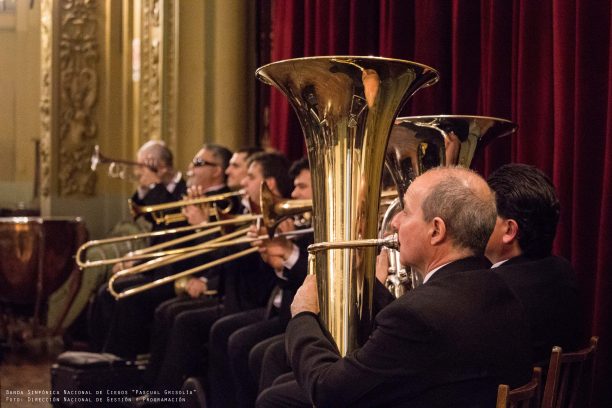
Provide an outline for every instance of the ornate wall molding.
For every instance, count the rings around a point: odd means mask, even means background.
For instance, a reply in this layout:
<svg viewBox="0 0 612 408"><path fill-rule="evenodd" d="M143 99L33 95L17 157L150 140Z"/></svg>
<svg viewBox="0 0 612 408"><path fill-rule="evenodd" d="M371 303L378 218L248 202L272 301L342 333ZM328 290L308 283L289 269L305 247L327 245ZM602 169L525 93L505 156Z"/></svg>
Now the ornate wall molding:
<svg viewBox="0 0 612 408"><path fill-rule="evenodd" d="M93 195L95 191L95 173L91 172L89 162L97 136L97 125L94 117L98 96L98 73L99 47L97 35L97 5L95 0L62 0L61 5L59 47L59 119L59 191L60 195L69 195L77 193Z"/></svg>
<svg viewBox="0 0 612 408"><path fill-rule="evenodd" d="M51 194L51 186L50 175L57 171L58 195L63 196L77 194L94 195L96 176L89 168L89 159L97 138L97 126L95 116L98 97L98 75L99 47L97 35L97 2L93 0L46 0L41 3L42 31L42 42L41 46L42 68L41 112L43 137L41 141L41 191L44 196ZM53 157L57 157L57 165L54 170Z"/></svg>
<svg viewBox="0 0 612 408"><path fill-rule="evenodd" d="M41 100L40 104L41 124L40 157L40 192L43 197L49 197L51 189L51 166L52 114L52 47L53 13L52 0L43 0L41 3Z"/></svg>
<svg viewBox="0 0 612 408"><path fill-rule="evenodd" d="M141 142L151 139L164 139L171 147L176 144L176 109L178 46L178 16L176 0L144 0L142 4L140 54L141 58L140 93L139 99L141 110L141 117L140 138Z"/></svg>

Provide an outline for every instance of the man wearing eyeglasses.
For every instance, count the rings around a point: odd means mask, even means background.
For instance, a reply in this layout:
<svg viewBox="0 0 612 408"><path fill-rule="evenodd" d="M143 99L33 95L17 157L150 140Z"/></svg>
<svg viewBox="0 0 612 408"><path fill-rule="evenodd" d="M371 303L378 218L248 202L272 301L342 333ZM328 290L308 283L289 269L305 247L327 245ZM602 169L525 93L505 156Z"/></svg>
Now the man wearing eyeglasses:
<svg viewBox="0 0 612 408"><path fill-rule="evenodd" d="M230 191L226 183L226 173L232 153L224 147L216 144L207 144L202 147L189 165L187 173L187 199L192 199L204 196L209 196L226 193ZM194 225L207 221L210 215L207 207L190 205L183 207L182 212L187 218L189 224Z"/></svg>
<svg viewBox="0 0 612 408"><path fill-rule="evenodd" d="M153 319L155 308L163 302L175 298L174 285L169 283L117 301L113 299L105 288L99 292L96 301L95 325L104 325L104 321L110 321L107 333L99 334L106 338L101 350L131 359L148 350L149 340L149 326ZM186 174L188 188L186 198L194 198L204 195L214 195L230 191L225 184L225 172L232 154L226 147L207 143L195 156ZM121 291L131 287L139 286L190 268L207 260L193 258L117 281L116 290ZM190 224L201 223L208 218L207 212L198 206L187 206L184 211ZM197 297L208 289L207 279L194 278L188 282L187 291L193 297Z"/></svg>
<svg viewBox="0 0 612 408"><path fill-rule="evenodd" d="M207 354L204 347L208 340L210 326L220 317L240 311L264 307L276 280L276 276L272 268L263 263L260 256L255 253L224 264L219 267L220 284L218 288L223 297L218 305L185 310L175 316L165 330L156 330L154 337L159 333L168 341L156 341L159 348L152 347L150 363L146 375L146 380L150 389L169 390L180 389L185 377L205 369L203 361ZM287 198L291 191L291 180L289 176L289 162L281 153L261 152L252 155L247 161L247 176L242 179L241 185L247 193L250 203L258 202L261 183L265 182L275 196ZM236 246L219 251L227 254L237 251ZM259 209L252 205L251 209L256 213ZM161 305L156 312L156 319L160 311Z"/></svg>

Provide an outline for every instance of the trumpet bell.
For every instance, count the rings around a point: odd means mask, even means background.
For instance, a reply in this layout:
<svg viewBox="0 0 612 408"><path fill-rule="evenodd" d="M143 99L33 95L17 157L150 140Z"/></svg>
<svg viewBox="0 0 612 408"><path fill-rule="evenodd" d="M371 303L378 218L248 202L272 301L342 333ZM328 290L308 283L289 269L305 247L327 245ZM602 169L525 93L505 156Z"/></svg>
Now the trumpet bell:
<svg viewBox="0 0 612 408"><path fill-rule="evenodd" d="M100 164L101 160L101 156L100 149L99 145L95 145L94 148L94 153L92 154L91 161L91 171L96 171L98 164Z"/></svg>
<svg viewBox="0 0 612 408"><path fill-rule="evenodd" d="M412 62L374 57L355 57L340 56L303 58L276 62L260 68L255 73L260 80L277 88L286 95L298 117L305 136L312 178L313 202L313 221L315 242L344 241L375 238L377 234L378 207L383 162L388 136L394 120L402 106L416 91L437 81L438 75L432 68ZM342 355L357 347L370 331L372 319L372 293L375 265L375 247L334 249L317 253L314 261L319 291L321 317L336 342Z"/></svg>

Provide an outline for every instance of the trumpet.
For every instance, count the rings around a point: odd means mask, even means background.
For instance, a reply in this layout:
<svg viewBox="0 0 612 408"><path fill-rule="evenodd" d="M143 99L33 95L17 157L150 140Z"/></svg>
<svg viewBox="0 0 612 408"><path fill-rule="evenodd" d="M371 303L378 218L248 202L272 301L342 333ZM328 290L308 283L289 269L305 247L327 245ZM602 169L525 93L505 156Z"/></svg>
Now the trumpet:
<svg viewBox="0 0 612 408"><path fill-rule="evenodd" d="M127 201L133 218L146 214L150 214L154 221L158 224L170 224L178 222L185 221L186 217L180 212L176 212L165 214L167 210L179 210L184 207L192 205L204 205L202 204L212 205L218 213L225 215L229 214L234 208L233 197L245 197L245 190L236 191L191 199L186 199L168 203L155 205L149 205L139 206L133 203L131 199ZM227 202L228 204L225 208L219 209L216 202Z"/></svg>
<svg viewBox="0 0 612 408"><path fill-rule="evenodd" d="M97 167L101 164L109 164L108 173L109 176L115 178L119 178L130 182L137 181L134 172L127 170L133 167L146 167L155 173L158 169L154 166L129 160L109 158L103 155L100 151L99 145L94 145L94 151L91 158L91 165L90 167L92 171L96 171Z"/></svg>

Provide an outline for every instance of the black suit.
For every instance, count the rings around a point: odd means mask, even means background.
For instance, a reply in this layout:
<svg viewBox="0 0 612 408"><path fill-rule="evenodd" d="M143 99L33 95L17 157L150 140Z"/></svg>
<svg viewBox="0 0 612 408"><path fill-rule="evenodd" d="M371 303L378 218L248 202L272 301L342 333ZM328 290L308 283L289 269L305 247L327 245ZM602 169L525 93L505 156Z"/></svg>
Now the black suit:
<svg viewBox="0 0 612 408"><path fill-rule="evenodd" d="M227 316L216 322L211 329L209 346L211 357L209 361L210 389L212 407L230 407L234 406L247 407L253 406L257 393L257 380L251 376L249 369L249 352L258 343L283 332L291 316L290 311L290 306L296 291L301 285L307 273L308 246L313 243L313 234L307 234L297 239L295 243L299 250L299 256L295 265L290 269L284 268L283 273L284 279L277 278L277 286L282 290L280 308L271 307L269 312L266 308L255 309ZM269 300L270 307L277 292L274 292Z"/></svg>
<svg viewBox="0 0 612 408"><path fill-rule="evenodd" d="M137 354L146 353L149 349L150 339L155 309L160 303L175 297L174 283L170 282L137 294L115 301L108 291L106 284L99 289L94 304L91 325L109 328L102 334L98 329L98 336L103 336L105 340L102 351L118 355L127 359L133 359ZM194 257L149 271L117 280L115 287L118 292L131 288L143 285L176 273L186 270L210 260L207 256ZM147 194L145 203L150 203L153 198L147 200L148 195L155 193L155 198L166 197L157 187ZM206 195L212 195L230 191L224 185L222 188L207 192ZM177 195L181 188L184 188L184 182L178 184L174 191ZM184 243L184 245L193 245L199 243L194 241ZM106 323L105 318L111 321Z"/></svg>
<svg viewBox="0 0 612 408"><path fill-rule="evenodd" d="M182 177L176 184L173 191L169 192L164 184L160 183L155 185L155 187L149 190L143 198L140 198L137 191L132 195L131 200L133 203L139 206L150 206L174 202L182 199L185 194L186 194L187 188L185 180ZM168 227L164 224L158 224L148 212L144 217L152 226L152 231L164 230ZM154 245L176 237L174 236L151 237L149 244ZM184 222L179 225L173 225L174 227L188 225Z"/></svg>
<svg viewBox="0 0 612 408"><path fill-rule="evenodd" d="M134 347L112 344L115 340L109 340L111 331L122 331L113 324L115 301L107 290L107 283L100 286L91 304L88 315L89 323L90 344L91 350L101 351L109 346L108 350L126 357L132 357L137 353L143 351L138 347ZM169 192L164 184L160 183L148 191L141 199L136 191L131 198L132 202L138 206L163 204L180 200L186 192L186 182L182 177L176 184L173 191ZM131 277L119 281L116 287L119 291L142 284L142 277ZM169 273L170 268L162 268L157 271L151 272L146 279L145 283L164 276ZM144 217L152 226L152 231L163 230L166 226L155 222L149 213ZM151 237L149 244L154 245L175 238L172 236ZM146 337L130 340L131 345L146 343ZM158 290L164 298L166 293L173 293L164 288ZM131 317L126 320L131 321ZM116 337L116 333L111 335Z"/></svg>
<svg viewBox="0 0 612 408"><path fill-rule="evenodd" d="M484 268L488 266L484 259L466 258L446 265L436 272L427 283L394 301L377 314L374 331L363 347L341 359L334 344L328 338L315 315L307 312L298 314L289 323L286 334L286 346L290 362L297 380L274 386L264 391L258 399L258 406L309 406L314 403L318 408L332 406L409 406L413 407L486 406L494 405L498 383L506 383L514 387L529 381L531 373L531 360L528 329L521 304L499 276Z"/></svg>
<svg viewBox="0 0 612 408"><path fill-rule="evenodd" d="M534 363L548 361L553 345L561 346L564 351L575 351L583 344L580 323L582 321L577 288L574 282L572 266L563 258L551 256L540 259L531 259L523 256L519 256L509 260L494 270L507 284L514 292L525 308L531 332Z"/></svg>
<svg viewBox="0 0 612 408"><path fill-rule="evenodd" d="M262 261L260 255L256 253L232 261L221 266L219 274L221 279L224 297L222 303L212 306L182 311L175 316L167 334L167 343L161 352L151 359L159 359L160 363L155 363L155 372L150 372L147 377L153 381L153 386L161 390L168 389L180 389L185 378L191 376L205 374L206 361L210 356L206 351L210 328L216 320L228 314L251 309L262 308L265 304L273 285L275 276L273 271Z"/></svg>

